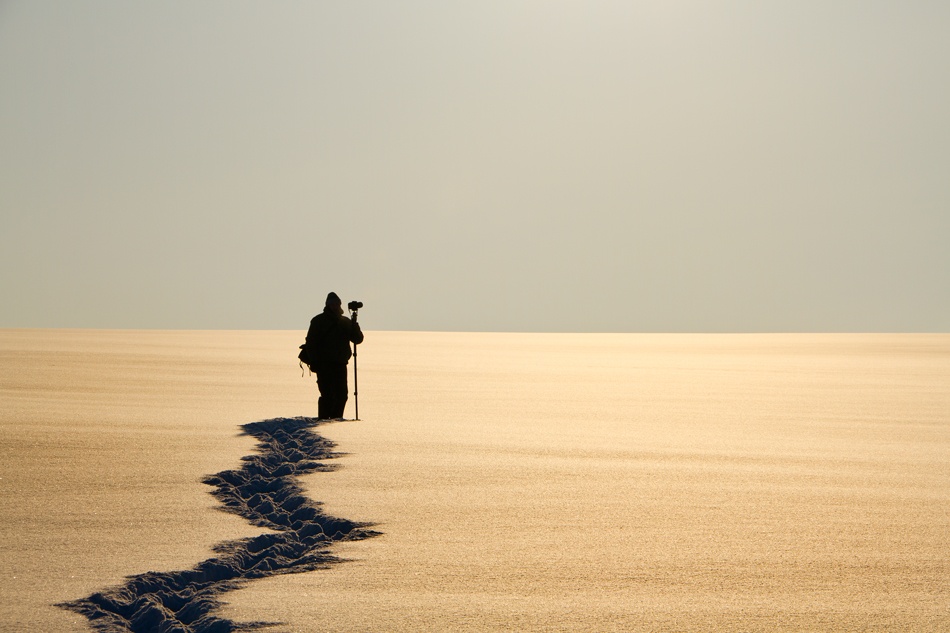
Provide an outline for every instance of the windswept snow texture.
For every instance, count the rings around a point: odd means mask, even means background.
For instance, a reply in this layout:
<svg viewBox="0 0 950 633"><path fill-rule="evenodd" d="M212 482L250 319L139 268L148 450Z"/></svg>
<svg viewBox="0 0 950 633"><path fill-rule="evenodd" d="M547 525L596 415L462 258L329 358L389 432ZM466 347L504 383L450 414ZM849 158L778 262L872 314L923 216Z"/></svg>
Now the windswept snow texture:
<svg viewBox="0 0 950 633"><path fill-rule="evenodd" d="M341 560L330 554L331 545L337 541L365 539L377 535L368 525L325 515L321 510L321 504L304 496L296 478L303 474L334 469L323 462L338 456L332 450L334 444L310 430L323 422L308 418L284 418L245 424L242 429L259 440L258 453L242 458L246 463L241 469L224 471L203 480L216 489L211 493L224 504L225 510L247 518L252 524L278 531L251 538L221 543L213 547L218 556L200 563L190 570L174 572L151 572L130 577L126 584L60 606L84 614L95 629L105 632L186 632L215 633L258 629L271 623L235 623L214 615L220 594L237 588L250 579L322 569Z"/></svg>

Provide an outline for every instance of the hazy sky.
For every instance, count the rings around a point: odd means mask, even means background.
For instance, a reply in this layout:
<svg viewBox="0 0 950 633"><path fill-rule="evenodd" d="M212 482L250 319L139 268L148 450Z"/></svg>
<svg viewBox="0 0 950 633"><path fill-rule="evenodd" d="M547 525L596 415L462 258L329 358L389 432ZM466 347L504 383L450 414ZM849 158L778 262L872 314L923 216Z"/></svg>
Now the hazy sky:
<svg viewBox="0 0 950 633"><path fill-rule="evenodd" d="M0 327L305 328L329 290L366 303L361 319L366 329L562 331L950 331L950 2L936 1L501 0L365 2L5 1L0 10Z"/></svg>

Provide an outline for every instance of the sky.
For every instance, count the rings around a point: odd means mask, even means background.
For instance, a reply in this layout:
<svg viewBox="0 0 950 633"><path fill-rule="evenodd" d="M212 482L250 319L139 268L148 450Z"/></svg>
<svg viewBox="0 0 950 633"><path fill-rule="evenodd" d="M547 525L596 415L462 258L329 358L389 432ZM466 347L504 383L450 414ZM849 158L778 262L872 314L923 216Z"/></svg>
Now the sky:
<svg viewBox="0 0 950 633"><path fill-rule="evenodd" d="M167 0L163 2L3 0L0 14L0 327L224 329L304 329L330 291L365 304L359 319L367 330L580 332L950 332L950 2L935 1L819 0L548 0L273 2Z"/></svg>

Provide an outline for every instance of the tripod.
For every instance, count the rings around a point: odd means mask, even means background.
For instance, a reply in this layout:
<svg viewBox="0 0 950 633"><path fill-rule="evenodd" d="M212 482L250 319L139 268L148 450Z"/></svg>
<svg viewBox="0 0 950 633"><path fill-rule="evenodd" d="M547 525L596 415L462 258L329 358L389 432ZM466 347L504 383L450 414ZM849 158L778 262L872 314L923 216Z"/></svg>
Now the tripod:
<svg viewBox="0 0 950 633"><path fill-rule="evenodd" d="M358 404L358 383L357 360L357 349L358 345L354 342L353 347L354 375L354 392L355 420L359 421Z"/></svg>
<svg viewBox="0 0 950 633"><path fill-rule="evenodd" d="M358 379L357 352L358 344L353 342L353 354L354 376L354 389L353 396L354 394L355 420L359 421L358 404ZM356 323L358 314L356 310L353 310L351 316L353 322Z"/></svg>

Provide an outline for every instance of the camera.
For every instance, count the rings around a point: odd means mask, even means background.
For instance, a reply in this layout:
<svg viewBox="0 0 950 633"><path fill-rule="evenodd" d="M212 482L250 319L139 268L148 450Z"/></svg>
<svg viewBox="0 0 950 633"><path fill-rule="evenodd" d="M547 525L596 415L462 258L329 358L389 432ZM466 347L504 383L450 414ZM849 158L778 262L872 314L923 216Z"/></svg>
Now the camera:
<svg viewBox="0 0 950 633"><path fill-rule="evenodd" d="M358 301L350 301L348 304L348 309L351 311L356 311L362 308L364 304L362 302Z"/></svg>

